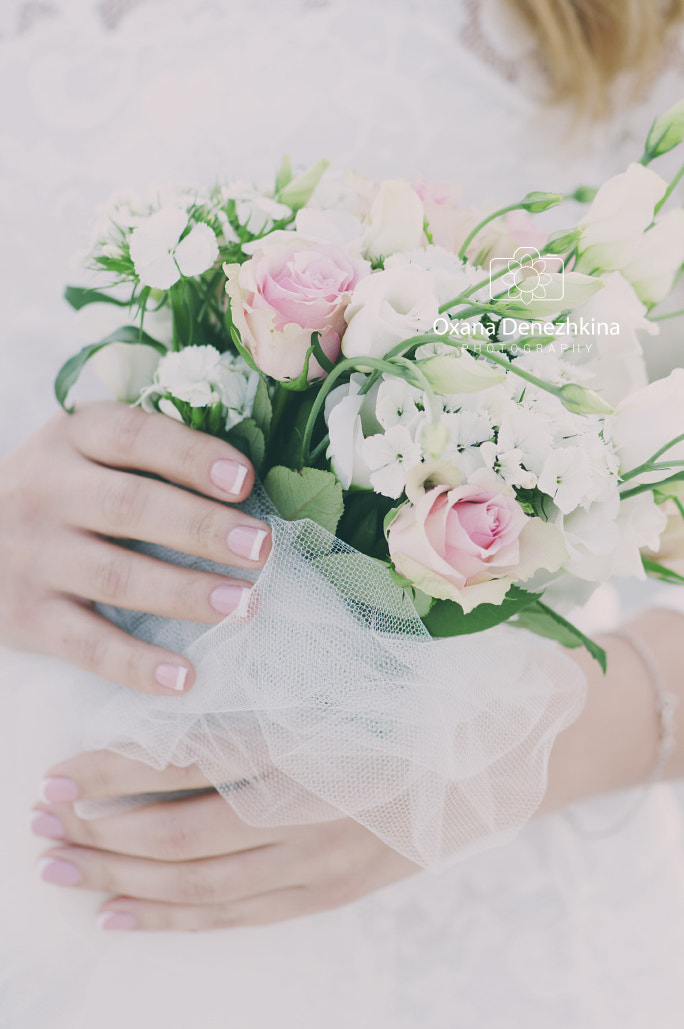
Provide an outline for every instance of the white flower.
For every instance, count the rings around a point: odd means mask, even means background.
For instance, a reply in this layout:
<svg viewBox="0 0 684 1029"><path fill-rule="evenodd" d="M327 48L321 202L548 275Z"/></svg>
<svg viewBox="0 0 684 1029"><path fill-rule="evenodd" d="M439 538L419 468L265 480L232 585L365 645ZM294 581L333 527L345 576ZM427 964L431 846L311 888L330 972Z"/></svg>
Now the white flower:
<svg viewBox="0 0 684 1029"><path fill-rule="evenodd" d="M364 460L371 471L370 482L376 492L396 500L406 487L406 472L421 462L421 449L408 429L403 426L397 425L383 433L370 436L365 439L361 448Z"/></svg>
<svg viewBox="0 0 684 1029"><path fill-rule="evenodd" d="M506 373L502 368L495 366L483 359L475 357L460 347L449 347L448 353L432 357L420 363L420 368L433 388L440 393L447 396L468 393L478 393L505 381Z"/></svg>
<svg viewBox="0 0 684 1029"><path fill-rule="evenodd" d="M345 357L370 356L381 359L396 344L430 329L438 313L438 303L433 291L433 282L429 273L413 264L408 266L376 272L364 278L355 289L345 313L347 328L342 339L342 351Z"/></svg>
<svg viewBox="0 0 684 1029"><path fill-rule="evenodd" d="M226 428L230 428L251 415L259 379L259 373L251 369L241 357L225 353L221 357L217 370L216 387L226 411Z"/></svg>
<svg viewBox="0 0 684 1029"><path fill-rule="evenodd" d="M325 400L325 415L330 441L327 453L333 469L344 489L348 489L352 484L365 489L372 488L369 469L362 450L365 434L377 433L381 428L374 415L379 383L362 396L359 392L367 380L366 376L354 372L349 382L332 390Z"/></svg>
<svg viewBox="0 0 684 1029"><path fill-rule="evenodd" d="M645 364L638 332L645 332L651 335L658 333L658 326L645 317L646 309L620 271L604 276L605 288L585 304L573 311L572 319L578 322L583 318L587 322L604 323L609 330L613 322L619 326L619 335L609 331L596 333L591 340L591 350L566 351L565 357L573 366L580 365L588 370L590 376L583 382L588 388L598 391L603 399L614 406L630 393L646 385L647 379Z"/></svg>
<svg viewBox="0 0 684 1029"><path fill-rule="evenodd" d="M674 280L684 260L684 210L676 207L660 218L655 225L643 234L636 253L623 269L623 274L632 284L640 299L649 306L659 303L668 295L672 288Z"/></svg>
<svg viewBox="0 0 684 1029"><path fill-rule="evenodd" d="M386 180L381 182L371 204L366 241L366 254L371 261L388 256L398 251L410 250L420 245L423 234L424 212L422 201L411 185L403 180Z"/></svg>
<svg viewBox="0 0 684 1029"><path fill-rule="evenodd" d="M505 410L505 415L501 418L497 442L499 451L503 453L518 451L521 455L521 461L529 471L539 475L553 447L553 438L547 427L544 419L524 408L510 403Z"/></svg>
<svg viewBox="0 0 684 1029"><path fill-rule="evenodd" d="M617 408L612 421L612 440L620 460L621 472L627 472L643 464L659 449L684 432L684 368L675 368L668 377L655 381L623 400ZM674 468L644 474L632 480L631 484L659 481L679 470ZM684 440L657 459L661 462L684 460Z"/></svg>
<svg viewBox="0 0 684 1029"><path fill-rule="evenodd" d="M654 208L663 195L667 187L666 181L650 169L638 164L631 164L626 171L608 180L598 191L588 211L577 225L582 231L577 269L588 272L618 270L625 267L634 257L641 243L642 235L653 220Z"/></svg>
<svg viewBox="0 0 684 1029"><path fill-rule="evenodd" d="M401 378L391 376L384 379L380 384L378 391L375 411L376 417L381 426L386 430L399 425L410 429L414 428L421 417L425 408L425 401L424 394Z"/></svg>
<svg viewBox="0 0 684 1029"><path fill-rule="evenodd" d="M165 207L141 221L131 234L130 252L139 280L145 285L164 290L168 289L183 276L191 277L202 274L212 266L218 257L218 244L213 230L206 224L196 224L184 239L180 240L181 235L188 226L188 212L180 207Z"/></svg>
<svg viewBox="0 0 684 1029"><path fill-rule="evenodd" d="M570 446L552 451L547 458L538 479L538 489L552 498L561 512L567 514L582 504L586 506L587 485L591 475L591 462L585 451L578 447Z"/></svg>
<svg viewBox="0 0 684 1029"><path fill-rule="evenodd" d="M295 220L295 230L297 235L314 242L331 243L349 248L360 253L363 248L365 233L365 229L359 218L345 211L312 209L307 207L298 211Z"/></svg>
<svg viewBox="0 0 684 1029"><path fill-rule="evenodd" d="M480 445L491 440L494 431L493 426L486 412L480 411L461 410L457 412L449 412L442 415L441 422L448 429L449 437L443 455L452 465L462 471L466 479L470 479L477 470L487 466Z"/></svg>
<svg viewBox="0 0 684 1029"><path fill-rule="evenodd" d="M590 505L587 510L578 509L563 519L563 530L570 555L564 569L571 574L588 581L605 581L614 576L645 578L640 552L643 547L657 549L660 535L668 521L664 513L655 503L651 494L644 493L620 502L617 492L611 500Z"/></svg>
<svg viewBox="0 0 684 1029"><path fill-rule="evenodd" d="M497 444L488 441L481 444L479 450L486 467L490 468L506 482L509 486L530 489L536 485L538 476L522 467L523 453L519 448L503 449Z"/></svg>
<svg viewBox="0 0 684 1029"><path fill-rule="evenodd" d="M415 264L433 274L434 290L440 305L453 299L470 288L483 278L482 271L468 263L464 264L455 254L439 246L430 245L426 247L393 254L383 263L386 269ZM480 294L473 294L472 299L476 299Z"/></svg>
<svg viewBox="0 0 684 1029"><path fill-rule="evenodd" d="M178 351L167 354L160 360L154 379L154 388L156 392L169 394L193 407L201 407L212 406L222 399L218 384L221 377L221 354L212 346L190 346Z"/></svg>

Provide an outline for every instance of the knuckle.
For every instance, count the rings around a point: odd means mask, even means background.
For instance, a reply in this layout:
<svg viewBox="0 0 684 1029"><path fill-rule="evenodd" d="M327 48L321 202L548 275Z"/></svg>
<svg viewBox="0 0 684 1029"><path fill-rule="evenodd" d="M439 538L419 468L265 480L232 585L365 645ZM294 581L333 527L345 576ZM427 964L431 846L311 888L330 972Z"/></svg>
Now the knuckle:
<svg viewBox="0 0 684 1029"><path fill-rule="evenodd" d="M188 534L192 544L202 551L212 550L218 534L218 512L211 506L204 507L204 504L198 514L191 520Z"/></svg>
<svg viewBox="0 0 684 1029"><path fill-rule="evenodd" d="M152 844L154 850L161 858L171 861L181 861L187 859L192 854L193 836L179 816L168 813L160 827L157 835Z"/></svg>
<svg viewBox="0 0 684 1029"><path fill-rule="evenodd" d="M195 439L193 438L183 449L179 457L179 469L184 479L191 481L196 481L200 478L200 474L204 469L206 450L206 444L204 439Z"/></svg>
<svg viewBox="0 0 684 1029"><path fill-rule="evenodd" d="M131 454L140 444L141 439L149 424L149 416L139 408L125 406L117 412L112 428L112 442L117 453L122 457L129 459Z"/></svg>
<svg viewBox="0 0 684 1029"><path fill-rule="evenodd" d="M117 603L125 599L128 595L130 582L130 564L123 556L108 557L100 561L94 569L94 585L99 600Z"/></svg>
<svg viewBox="0 0 684 1029"><path fill-rule="evenodd" d="M198 612L205 612L207 605L207 592L203 580L198 579L194 576L185 574L178 574L173 593L173 606L175 615L180 618L189 619L195 618Z"/></svg>
<svg viewBox="0 0 684 1029"><path fill-rule="evenodd" d="M189 864L179 870L176 887L176 891L181 902L190 905L210 905L218 899L216 885L205 869L201 865Z"/></svg>
<svg viewBox="0 0 684 1029"><path fill-rule="evenodd" d="M108 644L106 640L97 634L89 635L68 633L63 634L63 648L68 659L79 666L99 673L106 665L108 653Z"/></svg>
<svg viewBox="0 0 684 1029"><path fill-rule="evenodd" d="M108 523L116 527L126 527L130 528L136 524L140 518L144 504L144 499L140 482L134 476L124 475L103 492L101 502L104 515Z"/></svg>

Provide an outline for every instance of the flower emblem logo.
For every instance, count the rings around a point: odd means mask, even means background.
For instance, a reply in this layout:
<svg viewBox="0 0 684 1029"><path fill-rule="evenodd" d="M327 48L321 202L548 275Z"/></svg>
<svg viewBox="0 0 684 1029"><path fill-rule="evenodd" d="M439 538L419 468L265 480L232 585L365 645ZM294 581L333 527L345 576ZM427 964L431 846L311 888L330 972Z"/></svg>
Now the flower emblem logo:
<svg viewBox="0 0 684 1029"><path fill-rule="evenodd" d="M495 258L490 261L490 299L501 298L504 293L510 299L527 304L539 299L560 300L564 297L563 259L554 255L542 257L537 247L522 246L517 248L511 258Z"/></svg>

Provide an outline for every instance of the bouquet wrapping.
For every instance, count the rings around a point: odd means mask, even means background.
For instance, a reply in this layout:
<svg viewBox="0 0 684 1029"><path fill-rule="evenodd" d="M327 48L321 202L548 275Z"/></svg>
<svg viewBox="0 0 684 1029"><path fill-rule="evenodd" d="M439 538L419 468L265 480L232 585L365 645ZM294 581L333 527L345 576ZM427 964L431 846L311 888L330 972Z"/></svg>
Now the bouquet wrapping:
<svg viewBox="0 0 684 1029"><path fill-rule="evenodd" d="M285 159L273 186L256 188L235 181L209 189L153 190L148 197L118 196L105 212L87 262L96 275L92 285L66 291L90 342L60 370L55 389L63 404L89 359L117 396L226 439L249 455L261 480L245 508L271 525L274 547L243 608L212 628L113 609L104 612L130 632L188 654L199 673L195 689L180 698L136 697L118 689L88 730L87 746L111 748L156 766L196 763L244 820L264 826L352 816L408 858L428 868L508 838L526 822L542 800L552 742L583 709L585 682L577 667L556 645L583 646L605 667L605 654L564 615L615 574L681 581L670 553L659 561L661 541L683 517L684 370L647 386L641 341L658 330L658 305L671 293L684 261L684 211L668 202L675 188L650 169L651 161L680 142L681 114L678 107L653 124L641 161L598 189L579 188L571 197L539 192L490 215L464 206L455 187L420 180L375 182L317 166L295 177ZM535 216L567 200L589 206L568 230L542 233ZM205 569L216 565L147 545L131 544L167 560Z"/></svg>

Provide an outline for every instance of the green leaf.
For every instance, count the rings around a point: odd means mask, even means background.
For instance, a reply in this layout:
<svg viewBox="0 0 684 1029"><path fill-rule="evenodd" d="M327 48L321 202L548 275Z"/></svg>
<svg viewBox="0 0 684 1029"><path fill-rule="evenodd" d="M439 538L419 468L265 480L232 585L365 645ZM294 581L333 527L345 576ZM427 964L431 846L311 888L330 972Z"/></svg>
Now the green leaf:
<svg viewBox="0 0 684 1029"><path fill-rule="evenodd" d="M67 409L66 402L69 391L76 383L84 366L91 357L104 347L111 343L143 344L152 347L162 354L167 353L167 347L144 332L138 327L128 325L116 330L99 342L87 345L77 354L67 360L58 373L55 380L54 389L57 400L64 409L71 413L73 407Z"/></svg>
<svg viewBox="0 0 684 1029"><path fill-rule="evenodd" d="M667 567L656 562L642 557L642 563L645 570L649 575L663 581L675 584L684 584L684 576Z"/></svg>
<svg viewBox="0 0 684 1029"><path fill-rule="evenodd" d="M282 158L280 167L276 177L275 188L275 193L278 194L287 186L292 179L293 175L290 156L288 154L284 154Z"/></svg>
<svg viewBox="0 0 684 1029"><path fill-rule="evenodd" d="M265 454L265 438L263 432L254 419L248 418L241 421L227 433L226 439L242 453L249 458L258 474L261 470Z"/></svg>
<svg viewBox="0 0 684 1029"><path fill-rule="evenodd" d="M254 400L252 412L252 417L264 434L267 435L270 427L272 415L272 406L266 381L263 377L260 377L257 387Z"/></svg>
<svg viewBox="0 0 684 1029"><path fill-rule="evenodd" d="M306 467L299 471L294 471L283 466L276 466L269 471L264 481L264 486L281 516L287 520L308 518L334 534L344 509L343 492L340 483L332 473L318 469Z"/></svg>
<svg viewBox="0 0 684 1029"><path fill-rule="evenodd" d="M472 634L483 631L508 620L514 615L538 601L541 594L528 593L513 584L500 605L490 604L481 604L466 615L458 603L447 600L437 600L422 620L431 635L438 638Z"/></svg>
<svg viewBox="0 0 684 1029"><path fill-rule="evenodd" d="M113 297L96 289L71 286L66 286L64 293L64 298L76 312L84 307L94 303L108 303L116 306L125 307L130 307L131 300L120 300Z"/></svg>
<svg viewBox="0 0 684 1029"><path fill-rule="evenodd" d="M543 637L553 639L565 647L572 648L584 646L592 657L598 662L605 675L607 664L606 652L571 623L537 599L535 603L522 612L513 624L519 627L525 628Z"/></svg>

